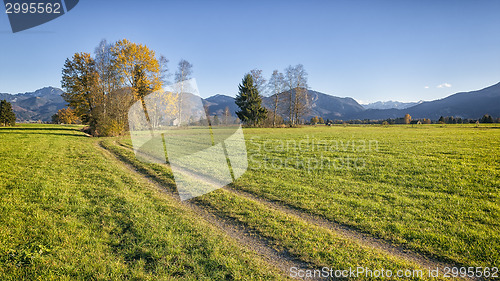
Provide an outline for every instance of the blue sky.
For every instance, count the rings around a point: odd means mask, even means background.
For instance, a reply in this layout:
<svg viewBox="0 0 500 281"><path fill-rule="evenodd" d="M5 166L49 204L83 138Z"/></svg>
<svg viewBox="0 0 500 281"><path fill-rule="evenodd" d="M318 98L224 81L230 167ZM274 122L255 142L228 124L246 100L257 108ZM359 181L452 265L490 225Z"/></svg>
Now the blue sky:
<svg viewBox="0 0 500 281"><path fill-rule="evenodd" d="M203 97L218 93L234 96L243 74L254 68L262 69L267 77L275 69L283 70L286 66L302 63L309 74L309 85L311 89L338 96L350 96L361 102L384 100L413 101L441 98L457 92L475 90L500 82L500 1L404 1L215 1L127 1L109 0L103 1L81 0L79 4L66 15L38 27L15 34L11 33L5 9L0 8L0 92L14 93L32 91L45 86L60 87L61 70L65 60L76 52L92 52L100 40L116 41L125 38L148 46L169 59L172 73L181 57L194 64L194 74Z"/></svg>

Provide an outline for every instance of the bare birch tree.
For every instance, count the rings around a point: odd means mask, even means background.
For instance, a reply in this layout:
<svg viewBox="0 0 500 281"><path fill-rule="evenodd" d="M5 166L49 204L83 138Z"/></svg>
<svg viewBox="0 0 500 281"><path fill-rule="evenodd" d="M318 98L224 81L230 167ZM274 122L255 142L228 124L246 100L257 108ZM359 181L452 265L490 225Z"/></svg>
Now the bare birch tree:
<svg viewBox="0 0 500 281"><path fill-rule="evenodd" d="M223 124L226 125L230 124L229 119L230 121L231 114L230 110L228 106L226 106L223 112Z"/></svg>
<svg viewBox="0 0 500 281"><path fill-rule="evenodd" d="M280 101L281 103L280 97L285 89L285 80L283 74L278 71L279 70L274 70L269 81L267 86L269 90L270 94L273 99L273 127L277 126L276 125L278 110L280 106Z"/></svg>
<svg viewBox="0 0 500 281"><path fill-rule="evenodd" d="M251 75L253 79L254 85L257 89L260 95L263 96L266 91L266 82L267 82L262 73L263 71L259 69L252 69L249 74Z"/></svg>
<svg viewBox="0 0 500 281"><path fill-rule="evenodd" d="M306 114L309 110L308 97L307 73L304 68L302 64L299 64L295 66L288 66L285 70L285 82L287 93L286 91L287 110L289 121L291 125L295 125L299 123L300 118Z"/></svg>
<svg viewBox="0 0 500 281"><path fill-rule="evenodd" d="M178 68L175 74L175 82L178 84L179 88L179 92L177 93L178 107L178 123L179 127L181 125L182 117L182 111L183 101L182 97L184 90L184 81L185 81L191 78L193 65L186 60L182 59L181 60L178 65Z"/></svg>
<svg viewBox="0 0 500 281"><path fill-rule="evenodd" d="M169 77L170 79L171 75L169 72L168 64L169 60L163 55L160 55L159 59L158 57L159 69L159 73L158 73L160 81L165 85L170 84Z"/></svg>

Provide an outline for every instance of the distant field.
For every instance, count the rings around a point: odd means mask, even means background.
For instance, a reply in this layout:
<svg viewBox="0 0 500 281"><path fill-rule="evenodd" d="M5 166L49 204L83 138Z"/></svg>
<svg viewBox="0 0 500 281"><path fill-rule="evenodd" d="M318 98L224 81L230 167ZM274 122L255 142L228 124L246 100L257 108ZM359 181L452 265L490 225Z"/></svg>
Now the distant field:
<svg viewBox="0 0 500 281"><path fill-rule="evenodd" d="M472 266L500 266L500 126L482 124L478 129L472 125L462 125L368 126L310 127L298 129L247 129L245 133L248 149L252 156L250 171L236 182L236 188L322 216L330 220L354 227L362 231L429 254Z"/></svg>
<svg viewBox="0 0 500 281"><path fill-rule="evenodd" d="M423 255L434 261L466 266L498 267L500 258L500 126L451 125L375 126L332 126L274 129L244 129L249 159L249 170L231 186L194 199L191 203L253 236L263 240L267 246L315 268L326 266L339 269L360 266L375 269L426 269L421 262L393 254L385 248L360 241L304 219L284 210L288 208L299 214L310 214L360 233ZM250 251L201 218L186 205L156 190L146 178L155 181L168 190L175 189L170 168L166 165L142 163L135 158L129 137L100 139L84 137L75 127L31 125L13 128L0 128L0 279L5 280L32 277L43 279L131 279L146 280L169 279L281 279L286 277L256 254ZM142 176L130 173L129 166ZM409 279L428 279L424 276Z"/></svg>
<svg viewBox="0 0 500 281"><path fill-rule="evenodd" d="M412 262L389 255L379 250L358 243L329 230L319 227L276 209L270 207L250 198L239 195L224 189L220 189L213 192L197 198L191 201L224 220L233 221L236 225L241 226L250 231L253 235L264 238L274 248L282 252L292 254L302 261L308 263L315 268L328 267L340 269L353 268L360 266L370 268L382 268L395 271L399 269L422 269ZM149 177L155 178L166 186L170 186L167 179L173 175L168 166L153 164L142 163L136 160L134 155L126 141L105 140L102 145L119 157L132 165ZM414 278L415 281L421 278Z"/></svg>
<svg viewBox="0 0 500 281"><path fill-rule="evenodd" d="M235 183L235 188L312 213L399 244L403 244L420 251L465 265L480 266L500 266L500 126L483 124L479 126L467 125L361 126L308 127L292 129L245 129L249 158L249 171Z"/></svg>

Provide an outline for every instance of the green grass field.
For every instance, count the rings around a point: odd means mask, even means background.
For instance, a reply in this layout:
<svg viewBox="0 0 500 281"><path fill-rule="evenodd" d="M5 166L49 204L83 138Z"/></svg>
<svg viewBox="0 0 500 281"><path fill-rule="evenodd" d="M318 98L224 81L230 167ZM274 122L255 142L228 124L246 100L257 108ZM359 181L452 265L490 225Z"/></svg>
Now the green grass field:
<svg viewBox="0 0 500 281"><path fill-rule="evenodd" d="M209 279L213 280L282 279L279 275L273 274L273 270L253 254L245 251L227 239L223 233L199 218L185 206L156 190L146 182L132 175L112 158L106 157L96 145L96 140L86 137L74 127L50 126L24 126L13 128L0 128L0 280L167 280L173 278L192 280Z"/></svg>
<svg viewBox="0 0 500 281"><path fill-rule="evenodd" d="M290 253L298 257L303 261L311 264L319 268L323 267L342 268L361 266L371 268L381 268L396 270L401 268L420 269L416 264L389 256L375 249L358 244L329 231L309 224L276 210L271 209L257 202L233 194L224 190L219 189L211 193L194 199L195 202L206 208L219 217L230 220L234 220L238 225L244 225L257 235L264 237L277 249ZM133 165L139 170L163 183L167 186L173 185L167 179L171 174L170 168L155 164L146 164L136 161L132 151L114 144L111 140L104 141L103 145L117 155Z"/></svg>
<svg viewBox="0 0 500 281"><path fill-rule="evenodd" d="M0 280L35 279L88 279L119 280L198 279L221 280L281 279L286 277L259 257L195 214L188 206L157 190L144 177L152 179L168 189L175 189L172 174L168 165L142 163L135 158L129 137L101 139L84 137L77 127L34 125L0 129ZM245 129L250 169L229 188L246 192L264 200L316 216L437 260L465 266L500 267L500 126L434 125L402 126L346 126L269 129ZM226 190L218 190L191 201L219 218L241 226L269 242L270 247L283 251L314 267L348 268L357 266L391 269L422 269L421 265L392 255L312 224L251 199ZM143 177L131 173L123 163L138 171Z"/></svg>
<svg viewBox="0 0 500 281"><path fill-rule="evenodd" d="M362 231L429 254L472 266L500 266L500 127L476 127L467 125L445 126L424 125L424 126L321 127L292 130L277 130L257 129L245 131L249 143L248 148L254 155L253 167L236 183L236 187L266 198L279 201L302 210L320 215L330 220L354 227ZM294 140L298 143L308 139L315 145L303 145L301 149L286 148L286 140ZM284 159L297 156L306 164L302 166L286 165ZM337 165L326 166L328 159L337 159ZM314 161L322 158L325 163L323 168ZM280 148L285 139L285 149Z"/></svg>

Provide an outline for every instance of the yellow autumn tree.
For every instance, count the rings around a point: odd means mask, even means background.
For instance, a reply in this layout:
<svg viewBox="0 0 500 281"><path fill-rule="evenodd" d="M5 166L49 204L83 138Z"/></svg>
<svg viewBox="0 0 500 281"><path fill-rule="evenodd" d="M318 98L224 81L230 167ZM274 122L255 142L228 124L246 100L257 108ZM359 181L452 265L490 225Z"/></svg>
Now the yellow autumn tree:
<svg viewBox="0 0 500 281"><path fill-rule="evenodd" d="M133 43L125 39L123 39L115 43L111 50L114 56L114 66L117 71L123 86L132 88L135 96L137 100L141 100L147 95L153 92L161 90L162 86L160 66L158 60L155 56L155 52L144 45Z"/></svg>
<svg viewBox="0 0 500 281"><path fill-rule="evenodd" d="M178 102L179 96L175 93L167 91L158 91L148 95L147 100L147 107L148 115L152 127L157 128L162 125L170 125L173 120L177 118L179 110L178 106Z"/></svg>
<svg viewBox="0 0 500 281"><path fill-rule="evenodd" d="M65 108L58 110L58 111L56 115L56 120L58 123L69 124L73 124L77 122L78 120L78 118L75 113L73 109L69 108Z"/></svg>
<svg viewBox="0 0 500 281"><path fill-rule="evenodd" d="M119 74L120 80L124 87L130 87L133 91L135 99L141 101L145 110L147 117L150 121L153 127L159 126L160 119L168 119L168 117L176 114L179 110L177 104L179 98L171 93L162 91L164 81L162 81L163 70L160 61L165 59L155 57L155 52L144 45L133 43L125 39L115 43L111 50L114 56L114 62L115 68ZM148 98L149 106L146 105L144 98L149 95L152 95Z"/></svg>
<svg viewBox="0 0 500 281"><path fill-rule="evenodd" d="M410 124L411 122L411 116L408 114L407 113L404 117L404 120L405 124Z"/></svg>
<svg viewBox="0 0 500 281"><path fill-rule="evenodd" d="M63 70L62 85L65 91L64 98L84 123L89 125L91 134L98 136L106 136L119 135L125 133L128 127L127 114L130 107L135 101L141 101L149 120L148 112L145 102L145 97L153 93L161 91L164 83L163 79L166 69L167 60L163 57L155 58L155 52L144 45L131 42L124 39L109 45L104 39L97 47L94 57L86 53L77 53L70 59L66 60ZM174 110L176 101L169 95L161 95L165 99L159 102L158 107L162 107L158 114Z"/></svg>

